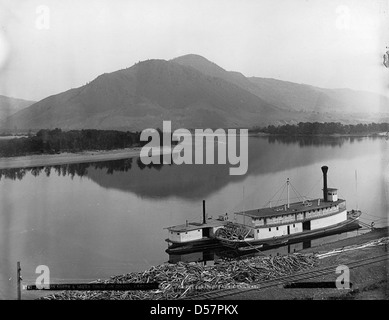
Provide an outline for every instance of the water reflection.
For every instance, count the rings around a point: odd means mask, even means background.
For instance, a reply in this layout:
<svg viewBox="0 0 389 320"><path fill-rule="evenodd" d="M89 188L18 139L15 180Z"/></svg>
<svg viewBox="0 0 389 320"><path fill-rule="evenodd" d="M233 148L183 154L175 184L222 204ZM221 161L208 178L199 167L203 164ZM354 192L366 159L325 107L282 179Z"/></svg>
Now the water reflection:
<svg viewBox="0 0 389 320"><path fill-rule="evenodd" d="M59 176L70 176L72 179L76 176L80 177L87 176L89 168L101 170L105 174L111 175L115 172L127 172L132 169L133 157L128 159L124 159L112 161L90 162L86 163L66 164L61 165L45 166L22 168L0 169L0 180L2 178L14 180L22 180L28 172L33 176L36 177L43 174L49 178L52 172L53 172ZM163 164L152 164L146 165L141 162L139 157L135 162L139 169L142 170L146 168L152 168L159 170L162 168Z"/></svg>
<svg viewBox="0 0 389 320"><path fill-rule="evenodd" d="M357 136L268 136L268 142L272 144L277 143L285 144L287 145L292 144L296 144L300 146L298 147L323 146L340 147L346 143L352 143L364 140L365 139L372 140L381 139L384 137L372 136L367 137Z"/></svg>
<svg viewBox="0 0 389 320"><path fill-rule="evenodd" d="M380 150L372 147L371 138L335 137L291 137L272 136L268 137L254 137L249 139L248 170L247 174L242 176L229 176L230 165L172 165L154 164L144 165L140 159L128 159L90 163L69 164L52 166L0 170L0 178L16 180L22 180L28 172L35 177L43 174L49 177L53 173L59 176L86 177L104 188L131 192L143 197L158 198L177 196L182 198L196 200L206 197L220 190L230 183L243 181L247 176L254 176L287 170L335 159L351 159L361 155L361 149L352 147L350 142L355 141L366 145L365 151L375 153ZM302 149L307 149L304 155L302 153ZM322 173L318 172L316 176L320 177Z"/></svg>
<svg viewBox="0 0 389 320"><path fill-rule="evenodd" d="M268 149L274 148L274 144L285 145L297 145L302 148L305 147L319 147L323 146L332 147L340 147L346 143L360 142L364 140L375 140L380 138L375 136L369 137L339 137L329 136L320 137L316 136L312 137L292 136L269 136L265 137L259 136L255 136L250 138L249 151L249 159L251 163L258 159L265 158L261 165L262 170L258 173L278 171L280 167L272 168L268 159L263 157L268 153ZM101 170L101 173L112 175L116 172L127 172L132 169L133 163L133 158L119 160L57 165L49 166L42 166L23 168L0 169L0 180L3 178L14 180L22 180L28 172L35 177L39 176L43 172L48 178L53 170L59 176L69 176L72 178L76 176L82 177L88 175L88 168ZM161 164L152 164L146 165L137 157L135 163L140 170L144 170L145 168L152 169L161 170L163 166L161 157ZM221 173L225 174L230 165L216 165L220 168L224 168ZM196 168L200 167L204 168L211 167L208 165L196 165ZM189 165L191 170L194 168L194 165ZM304 162L300 165L308 164ZM214 165L211 169L215 169ZM255 166L257 169L259 166Z"/></svg>

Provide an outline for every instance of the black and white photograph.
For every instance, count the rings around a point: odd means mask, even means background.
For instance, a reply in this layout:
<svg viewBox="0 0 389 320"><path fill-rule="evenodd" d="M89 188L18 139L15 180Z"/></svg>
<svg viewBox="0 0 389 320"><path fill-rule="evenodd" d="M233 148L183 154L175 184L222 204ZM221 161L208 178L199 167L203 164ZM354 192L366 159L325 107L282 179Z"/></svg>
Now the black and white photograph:
<svg viewBox="0 0 389 320"><path fill-rule="evenodd" d="M142 313L147 319L216 316L221 318L246 317L268 301L327 300L388 300L389 190L389 0L55 0L0 0L0 300L144 300Z"/></svg>

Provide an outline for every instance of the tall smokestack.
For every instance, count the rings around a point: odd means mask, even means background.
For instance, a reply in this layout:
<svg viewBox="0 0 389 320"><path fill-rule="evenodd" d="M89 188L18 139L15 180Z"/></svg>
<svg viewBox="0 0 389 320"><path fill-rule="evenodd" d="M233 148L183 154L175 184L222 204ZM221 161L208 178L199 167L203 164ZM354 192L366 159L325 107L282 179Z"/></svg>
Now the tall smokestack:
<svg viewBox="0 0 389 320"><path fill-rule="evenodd" d="M321 169L323 173L323 198L326 203L328 200L328 195L327 197L328 192L327 185L327 177L328 167L326 166L322 166Z"/></svg>
<svg viewBox="0 0 389 320"><path fill-rule="evenodd" d="M206 224L207 219L206 218L205 202L205 201L204 199L203 202L203 224Z"/></svg>

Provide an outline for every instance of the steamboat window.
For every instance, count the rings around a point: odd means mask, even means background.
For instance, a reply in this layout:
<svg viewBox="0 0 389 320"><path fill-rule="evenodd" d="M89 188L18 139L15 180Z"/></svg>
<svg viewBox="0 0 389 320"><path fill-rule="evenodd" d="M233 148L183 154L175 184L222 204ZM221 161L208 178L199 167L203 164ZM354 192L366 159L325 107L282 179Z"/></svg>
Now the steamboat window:
<svg viewBox="0 0 389 320"><path fill-rule="evenodd" d="M276 226L276 230L279 230L278 226L277 228Z"/></svg>
<svg viewBox="0 0 389 320"><path fill-rule="evenodd" d="M269 228L269 233L271 230L271 228Z"/></svg>
<svg viewBox="0 0 389 320"><path fill-rule="evenodd" d="M293 224L293 227L295 227L295 224Z"/></svg>

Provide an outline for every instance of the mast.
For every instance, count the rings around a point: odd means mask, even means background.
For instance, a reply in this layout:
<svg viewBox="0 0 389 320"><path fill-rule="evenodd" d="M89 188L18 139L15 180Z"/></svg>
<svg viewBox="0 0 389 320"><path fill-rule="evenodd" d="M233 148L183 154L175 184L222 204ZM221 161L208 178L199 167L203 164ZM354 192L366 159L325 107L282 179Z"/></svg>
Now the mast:
<svg viewBox="0 0 389 320"><path fill-rule="evenodd" d="M290 208L289 193L289 186L290 182L288 177L287 179L287 206L288 210Z"/></svg>
<svg viewBox="0 0 389 320"><path fill-rule="evenodd" d="M358 211L358 196L357 181L357 170L355 170L355 181L356 197L356 208Z"/></svg>

